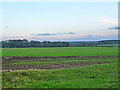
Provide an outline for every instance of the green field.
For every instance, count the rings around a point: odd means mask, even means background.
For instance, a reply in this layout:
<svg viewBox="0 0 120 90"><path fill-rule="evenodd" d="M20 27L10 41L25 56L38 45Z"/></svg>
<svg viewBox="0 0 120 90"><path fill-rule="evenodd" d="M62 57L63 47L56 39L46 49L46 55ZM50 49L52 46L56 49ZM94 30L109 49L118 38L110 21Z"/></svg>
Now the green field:
<svg viewBox="0 0 120 90"><path fill-rule="evenodd" d="M2 49L2 56L114 56L118 55L118 48L116 47L55 47L53 48L18 48L6 49Z"/></svg>
<svg viewBox="0 0 120 90"><path fill-rule="evenodd" d="M118 88L119 81L118 80L118 57L117 59L118 53L118 48L116 47L60 47L58 48L22 48L2 49L3 58L2 63L3 67L1 68L3 69L2 76L2 87L5 88ZM13 56L18 56L16 57L11 57ZM24 57L26 56L31 56L29 57ZM46 56L48 57L43 57Z"/></svg>
<svg viewBox="0 0 120 90"><path fill-rule="evenodd" d="M30 71L25 71L7 72L3 72L3 87L6 88L118 88L118 63L111 63L109 64L95 65L72 69L57 70L47 71L36 71L38 70Z"/></svg>

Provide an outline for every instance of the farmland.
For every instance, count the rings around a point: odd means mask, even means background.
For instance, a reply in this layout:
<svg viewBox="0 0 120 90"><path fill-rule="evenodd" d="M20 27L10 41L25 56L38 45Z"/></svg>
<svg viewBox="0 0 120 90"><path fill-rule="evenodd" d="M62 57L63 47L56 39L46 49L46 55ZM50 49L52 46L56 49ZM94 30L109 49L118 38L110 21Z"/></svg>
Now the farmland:
<svg viewBox="0 0 120 90"><path fill-rule="evenodd" d="M2 52L2 64L3 68L2 79L3 88L118 88L118 48L116 47L57 47L55 48L21 48L3 49Z"/></svg>
<svg viewBox="0 0 120 90"><path fill-rule="evenodd" d="M116 56L118 53L118 48L116 47L55 47L51 48L47 47L49 48L9 48L11 49L7 48L2 50L2 56Z"/></svg>

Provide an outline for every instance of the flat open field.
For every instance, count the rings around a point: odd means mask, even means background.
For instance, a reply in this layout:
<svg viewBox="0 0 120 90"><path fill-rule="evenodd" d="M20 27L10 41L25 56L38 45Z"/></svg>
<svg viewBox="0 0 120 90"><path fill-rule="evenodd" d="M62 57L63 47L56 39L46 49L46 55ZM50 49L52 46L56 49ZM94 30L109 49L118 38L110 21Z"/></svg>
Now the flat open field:
<svg viewBox="0 0 120 90"><path fill-rule="evenodd" d="M17 48L3 49L2 52L2 56L116 56L118 53L118 48L116 47L54 47L52 48Z"/></svg>
<svg viewBox="0 0 120 90"><path fill-rule="evenodd" d="M60 48L25 48L3 49L3 53L2 62L3 67L2 80L3 88L118 88L118 83L119 85L118 78L118 48L114 47L81 47L68 47L62 48L64 47Z"/></svg>

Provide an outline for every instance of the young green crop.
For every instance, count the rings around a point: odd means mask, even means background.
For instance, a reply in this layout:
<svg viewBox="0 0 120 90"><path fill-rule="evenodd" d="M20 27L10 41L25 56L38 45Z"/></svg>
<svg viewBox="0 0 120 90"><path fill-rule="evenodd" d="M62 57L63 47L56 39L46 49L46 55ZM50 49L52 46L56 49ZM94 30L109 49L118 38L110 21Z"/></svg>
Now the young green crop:
<svg viewBox="0 0 120 90"><path fill-rule="evenodd" d="M95 65L78 68L68 69L59 70L55 70L47 71L49 70L43 71L34 70L24 71L15 71L11 72L3 71L2 78L3 88L118 88L118 63L111 63L107 64Z"/></svg>
<svg viewBox="0 0 120 90"><path fill-rule="evenodd" d="M116 58L112 59L111 60L109 59L100 59L86 60L72 60L58 61L51 61L39 62L41 61L37 62L24 62L10 63L7 64L16 65L22 64L20 65L31 64L36 64L49 63L63 63L76 62L92 62L90 61L94 62L98 62L97 61L101 62L110 61L108 62L112 61L110 62L115 61L117 62L119 60Z"/></svg>
<svg viewBox="0 0 120 90"><path fill-rule="evenodd" d="M23 59L24 60L15 59L17 60L11 59L14 61L8 61L9 59L5 61L3 64L5 65L12 66L16 66L18 69L20 65L26 66L32 66L28 64L32 64L34 67L36 63L39 66L52 65L57 65L57 63L60 63L60 65L63 63L67 64L70 63L74 64L74 62L78 63L78 64L82 62L88 62L88 64L91 62L93 62L97 64L98 65L93 64L95 65L91 64L90 66L86 66L77 68L73 68L58 70L47 70L43 71L37 70L29 70L29 67L27 68L28 70L21 70L23 69L17 71L8 71L10 72L4 71L2 73L2 82L3 88L118 88L118 59L114 58L99 59L87 60L75 60L75 58L71 58L74 60L69 60L65 58L64 57L64 61L62 58L58 60L58 58L50 60L47 58L48 59L33 60L29 59L31 60ZM73 56L118 56L118 48L116 47L57 47L53 48L18 48L2 49L2 55L5 56L22 56L20 57L27 56ZM99 64L95 62L103 62ZM21 67L24 69L26 67ZM49 64L49 63L53 63L54 64ZM17 68L13 69L16 70L16 69Z"/></svg>
<svg viewBox="0 0 120 90"><path fill-rule="evenodd" d="M2 56L117 56L118 54L118 48L116 47L55 47L51 48L14 48L2 49Z"/></svg>
<svg viewBox="0 0 120 90"><path fill-rule="evenodd" d="M68 60L66 61L52 61L40 62L27 62L15 63L8 63L12 65L13 65L17 64L15 65L19 64L23 65L24 64L35 64L48 63L58 63L67 62L65 63L70 62L78 62L85 61L89 61L87 60Z"/></svg>

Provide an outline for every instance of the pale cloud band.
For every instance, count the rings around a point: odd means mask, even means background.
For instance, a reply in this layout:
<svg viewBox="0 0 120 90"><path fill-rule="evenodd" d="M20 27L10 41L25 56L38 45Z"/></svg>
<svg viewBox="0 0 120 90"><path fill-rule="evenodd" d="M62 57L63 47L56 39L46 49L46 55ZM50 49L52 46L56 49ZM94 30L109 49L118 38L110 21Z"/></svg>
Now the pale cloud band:
<svg viewBox="0 0 120 90"><path fill-rule="evenodd" d="M101 17L97 17L98 20L102 23L107 25L116 26L118 25L118 20L111 18Z"/></svg>

